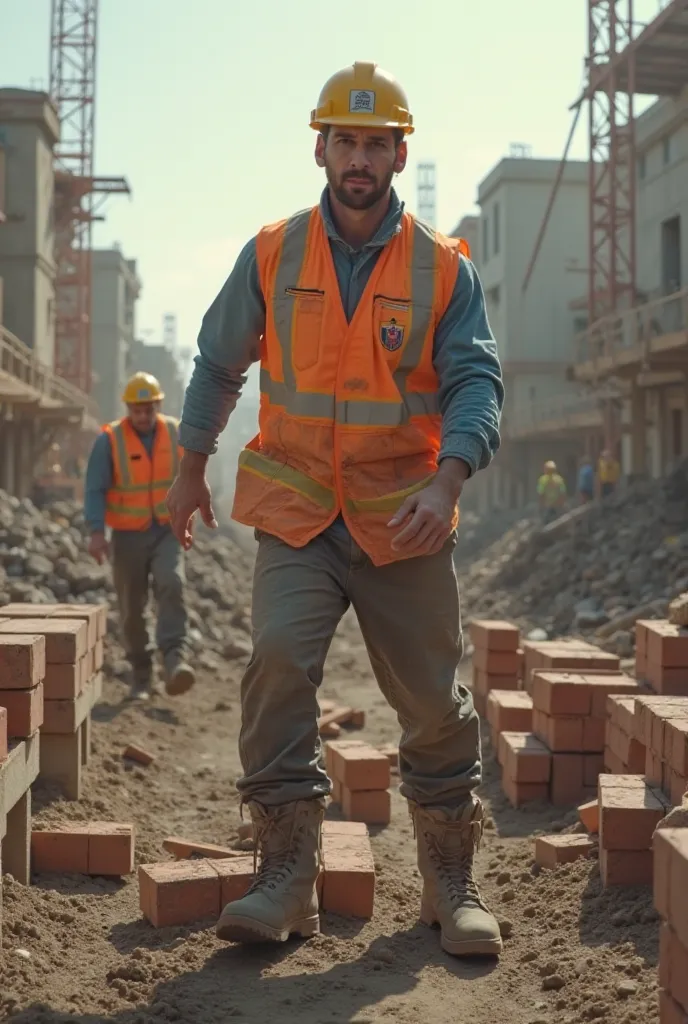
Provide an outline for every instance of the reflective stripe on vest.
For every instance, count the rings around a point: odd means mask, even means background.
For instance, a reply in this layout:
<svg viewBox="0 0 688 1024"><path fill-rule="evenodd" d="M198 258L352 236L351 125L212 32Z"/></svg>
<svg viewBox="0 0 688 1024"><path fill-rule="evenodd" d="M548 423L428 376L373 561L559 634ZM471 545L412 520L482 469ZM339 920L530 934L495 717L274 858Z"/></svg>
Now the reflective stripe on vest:
<svg viewBox="0 0 688 1024"><path fill-rule="evenodd" d="M151 456L147 453L140 438L132 435L132 441L139 450L135 453L142 456L150 476L145 482L136 482L131 463L132 452L128 449L126 421L121 420L104 428L110 437L113 459L113 483L106 496L106 518L109 525L116 529L146 529L153 516L160 522L166 522L169 518L166 503L166 495L177 473L179 462L178 425L174 418L159 416ZM153 476L156 465L163 456L162 448L169 448L164 467L159 469L161 476ZM137 495L145 495L148 500L138 501ZM157 431L164 430L167 436L163 438ZM128 428L134 435L133 428Z"/></svg>

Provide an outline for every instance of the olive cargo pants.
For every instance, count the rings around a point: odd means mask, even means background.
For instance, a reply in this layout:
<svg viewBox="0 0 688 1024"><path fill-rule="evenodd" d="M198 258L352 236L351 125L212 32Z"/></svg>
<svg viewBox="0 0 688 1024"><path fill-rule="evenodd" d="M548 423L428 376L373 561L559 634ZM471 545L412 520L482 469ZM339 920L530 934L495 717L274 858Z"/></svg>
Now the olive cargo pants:
<svg viewBox="0 0 688 1024"><path fill-rule="evenodd" d="M402 732L400 747L401 794L423 805L453 807L462 804L481 779L480 725L469 691L455 680L462 651L459 597L452 557L455 537L436 555L400 561L376 568L353 540L341 518L304 548L294 549L273 536L260 533L253 592L253 653L242 682L242 728L239 747L245 776L237 783L242 799L275 805L329 794L331 785L319 762L320 749L317 694L327 653L338 623L350 605L355 609L378 685L398 717Z"/></svg>
<svg viewBox="0 0 688 1024"><path fill-rule="evenodd" d="M125 651L137 679L144 680L152 673L154 647L151 643L146 616L149 594L149 579L153 584L153 592L157 605L156 645L165 660L176 654L185 655L187 642L187 615L184 600L184 552L169 527L155 523L147 531L114 531L111 540L113 577L119 607L121 631Z"/></svg>

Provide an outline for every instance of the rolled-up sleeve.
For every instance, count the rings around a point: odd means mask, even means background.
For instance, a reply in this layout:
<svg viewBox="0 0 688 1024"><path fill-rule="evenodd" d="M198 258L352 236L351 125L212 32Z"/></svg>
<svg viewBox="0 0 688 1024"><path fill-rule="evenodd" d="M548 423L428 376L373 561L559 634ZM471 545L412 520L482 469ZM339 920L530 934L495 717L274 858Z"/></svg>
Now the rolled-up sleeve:
<svg viewBox="0 0 688 1024"><path fill-rule="evenodd" d="M434 340L433 361L439 382L439 401L442 418L442 435L439 459L450 457L465 460L473 474L488 465L500 445L500 421L504 398L502 374L495 341L488 323L483 292L476 270L470 260L460 255L460 266L454 291L448 307L437 327Z"/></svg>
<svg viewBox="0 0 688 1024"><path fill-rule="evenodd" d="M198 338L198 353L195 358L192 376L186 391L180 427L180 443L183 448L209 455L216 453L219 436L223 431L241 393L249 367L259 359L261 339L265 329L265 303L260 284L254 238L242 250L228 279L203 319Z"/></svg>

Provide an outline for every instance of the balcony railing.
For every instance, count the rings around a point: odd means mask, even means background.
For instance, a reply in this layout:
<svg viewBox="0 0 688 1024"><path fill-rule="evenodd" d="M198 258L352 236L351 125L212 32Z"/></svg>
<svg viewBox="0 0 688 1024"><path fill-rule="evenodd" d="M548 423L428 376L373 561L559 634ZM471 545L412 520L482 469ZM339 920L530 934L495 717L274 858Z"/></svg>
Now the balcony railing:
<svg viewBox="0 0 688 1024"><path fill-rule="evenodd" d="M663 336L685 333L688 342L688 286L678 291L633 308L608 315L600 319L576 337L576 355L578 364L614 359L624 352L630 353L638 348L650 354L653 339Z"/></svg>
<svg viewBox="0 0 688 1024"><path fill-rule="evenodd" d="M94 400L75 386L56 375L54 371L38 360L32 350L5 328L0 325L0 378L4 377L9 390L18 402L27 401L36 401L45 408L52 407L56 408L63 407L81 409L91 423L98 423L98 407ZM0 403L3 388L0 380Z"/></svg>
<svg viewBox="0 0 688 1024"><path fill-rule="evenodd" d="M588 395L565 394L552 394L546 399L529 404L525 407L514 410L504 416L503 431L505 438L514 438L534 435L544 430L564 430L594 424L602 421L600 394Z"/></svg>

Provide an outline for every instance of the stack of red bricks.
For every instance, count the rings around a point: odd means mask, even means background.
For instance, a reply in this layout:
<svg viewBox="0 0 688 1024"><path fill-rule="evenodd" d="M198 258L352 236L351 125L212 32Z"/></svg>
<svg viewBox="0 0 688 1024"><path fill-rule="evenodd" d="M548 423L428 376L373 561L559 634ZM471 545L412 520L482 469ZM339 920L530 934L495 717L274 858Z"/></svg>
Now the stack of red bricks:
<svg viewBox="0 0 688 1024"><path fill-rule="evenodd" d="M31 842L32 866L36 873L71 873L88 875L121 877L134 871L134 825L108 822L80 822L32 833Z"/></svg>
<svg viewBox="0 0 688 1024"><path fill-rule="evenodd" d="M654 902L661 919L659 969L660 999L660 1024L688 1024L688 829L676 828L665 828L657 831L654 838Z"/></svg>
<svg viewBox="0 0 688 1024"><path fill-rule="evenodd" d="M205 847L207 856L201 859L142 865L139 869L140 908L145 918L156 928L177 926L219 915L224 905L244 896L254 879L254 859L252 854L226 856L227 852L218 848L214 857L212 848ZM320 909L345 916L371 919L374 910L375 877L374 864L367 827L363 823L326 821L323 827L322 850L322 870L319 882Z"/></svg>
<svg viewBox="0 0 688 1024"><path fill-rule="evenodd" d="M474 648L473 659L473 698L476 709L481 716L486 716L488 695L493 691L514 691L520 689L523 666L523 656L519 646L520 635L518 627L507 622L492 620L476 620L470 623L470 636Z"/></svg>
<svg viewBox="0 0 688 1024"><path fill-rule="evenodd" d="M635 734L638 740L645 748L645 776L649 784L662 788L673 806L680 805L683 795L688 788L688 698L676 697L644 696L637 699L634 716Z"/></svg>
<svg viewBox="0 0 688 1024"><path fill-rule="evenodd" d="M639 679L647 682L657 694L675 696L688 696L688 630L672 624L666 620L639 620L636 624L636 674Z"/></svg>
<svg viewBox="0 0 688 1024"><path fill-rule="evenodd" d="M604 759L605 771L612 774L645 774L646 747L635 735L636 721L635 714L636 698L632 696L609 695L607 699L607 719L605 727L605 744Z"/></svg>
<svg viewBox="0 0 688 1024"><path fill-rule="evenodd" d="M500 763L500 735L505 732L528 733L532 732L533 715L533 702L531 696L525 692L518 690L513 691L493 690L489 694L487 700L487 720L490 730L492 745L498 763Z"/></svg>
<svg viewBox="0 0 688 1024"><path fill-rule="evenodd" d="M391 796L389 788L391 783L391 768L389 756L365 743L353 740L332 740L325 745L326 768L333 785L333 800L341 806L343 814L349 821L383 825L389 824L391 817Z"/></svg>
<svg viewBox="0 0 688 1024"><path fill-rule="evenodd" d="M637 682L619 673L548 672L535 669L532 675L533 724L532 733L504 732L499 741L499 758L503 771L503 789L513 804L518 806L531 800L548 800L559 807L574 804L597 794L597 778L604 769L606 703L609 692L633 693L639 690Z"/></svg>
<svg viewBox="0 0 688 1024"><path fill-rule="evenodd" d="M599 779L598 801L599 827L599 857L601 877L604 885L645 885L652 883L653 863L652 846L653 834L657 824L667 814L668 804L661 790L648 785L642 775L601 775Z"/></svg>
<svg viewBox="0 0 688 1024"><path fill-rule="evenodd" d="M527 641L523 642L524 666L524 679L525 689L532 694L532 679L534 671L573 671L587 673L611 672L617 675L620 671L620 657L604 651L585 641L571 638L552 641Z"/></svg>
<svg viewBox="0 0 688 1024"><path fill-rule="evenodd" d="M41 775L61 784L69 798L78 800L81 790L81 766L89 759L91 712L101 695L102 683L100 672L103 663L107 610L105 605L47 605L11 604L0 610L0 637L16 638L35 645L34 663L41 665L40 673L36 668L22 697L14 700L14 716L25 735L28 728L41 730Z"/></svg>

